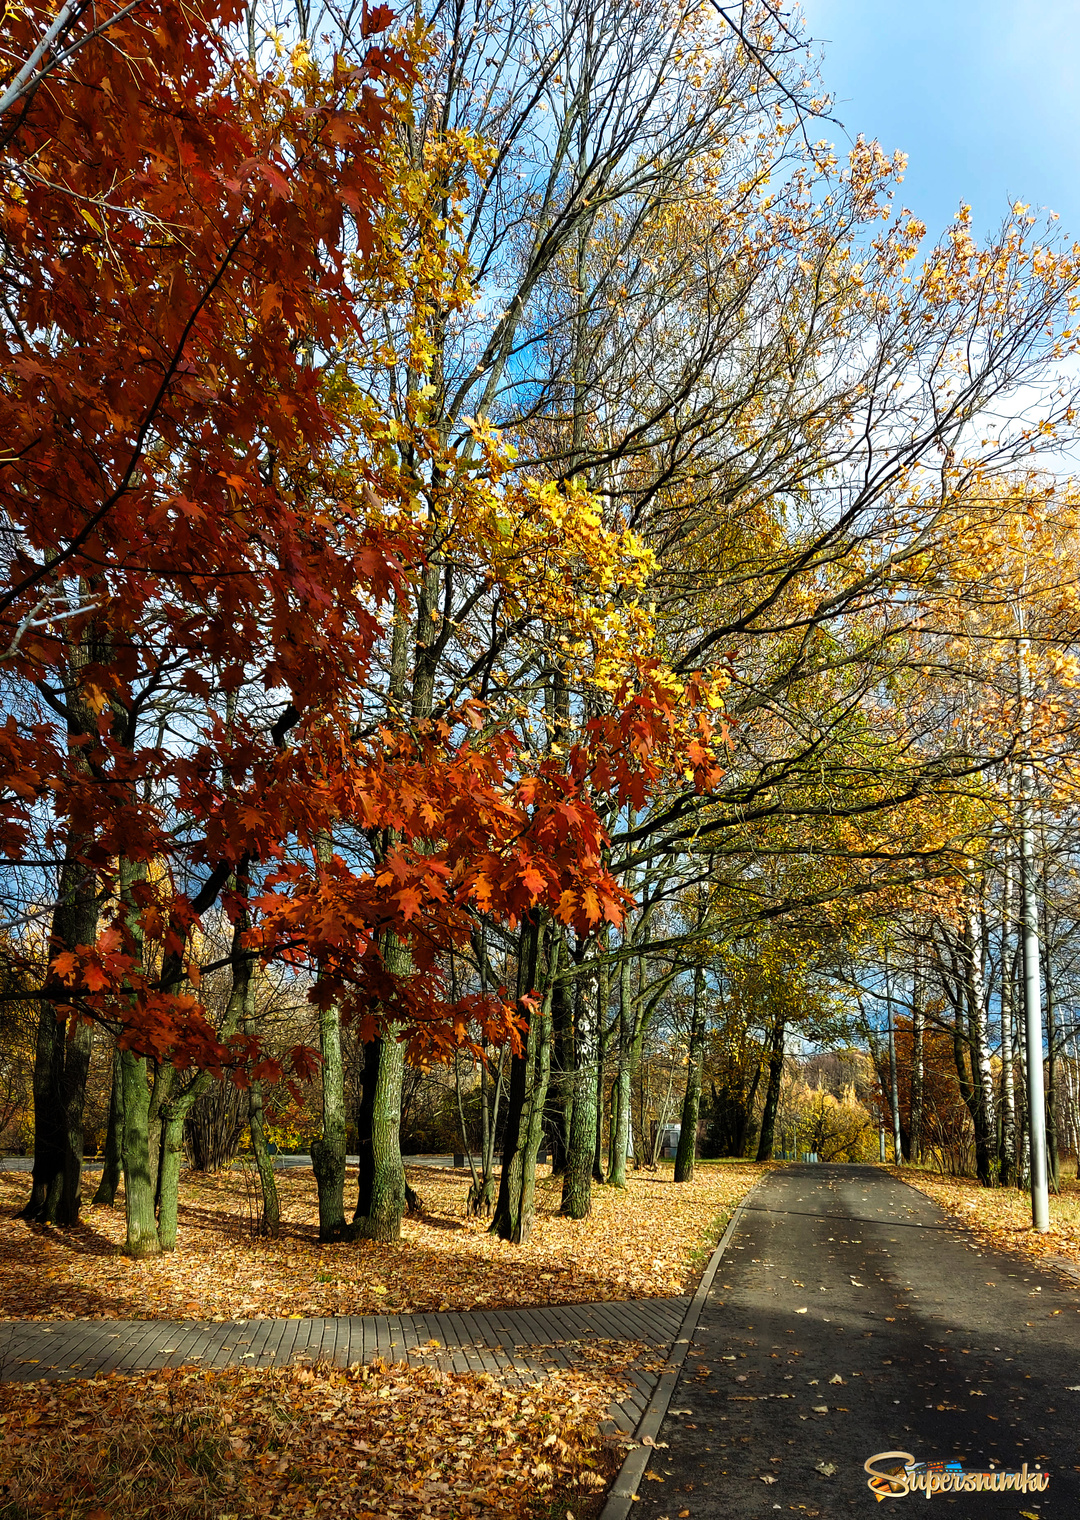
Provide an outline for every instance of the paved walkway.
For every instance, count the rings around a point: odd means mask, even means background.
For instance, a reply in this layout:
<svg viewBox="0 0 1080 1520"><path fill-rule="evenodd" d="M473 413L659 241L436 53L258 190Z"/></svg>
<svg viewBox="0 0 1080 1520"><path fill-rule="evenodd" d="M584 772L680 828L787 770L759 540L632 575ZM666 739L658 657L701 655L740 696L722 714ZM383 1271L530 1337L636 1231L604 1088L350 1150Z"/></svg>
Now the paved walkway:
<svg viewBox="0 0 1080 1520"><path fill-rule="evenodd" d="M648 1472L638 1481L634 1519L778 1520L778 1515L832 1517L880 1514L862 1464L875 1453L909 1453L916 1462L959 1462L966 1471L1040 1469L1051 1474L1046 1492L940 1492L933 1503L960 1520L1075 1519L1080 1505L1080 1297L1074 1284L1020 1256L990 1250L922 1194L872 1167L818 1165L785 1168L769 1175L750 1198L708 1295ZM917 1493L904 1502L917 1508L927 1500Z"/></svg>
<svg viewBox="0 0 1080 1520"><path fill-rule="evenodd" d="M307 1319L255 1319L235 1322L82 1320L42 1322L0 1322L0 1381L63 1380L116 1371L130 1373L191 1364L213 1367L244 1363L257 1367L324 1360L342 1367L380 1357L459 1371L486 1371L518 1384L530 1384L549 1370L583 1361L582 1348L591 1343L639 1341L650 1347L649 1363L660 1363L678 1334L690 1300L678 1297L480 1312ZM636 1366L630 1370L634 1391L611 1411L611 1429L634 1433L659 1377L658 1367Z"/></svg>

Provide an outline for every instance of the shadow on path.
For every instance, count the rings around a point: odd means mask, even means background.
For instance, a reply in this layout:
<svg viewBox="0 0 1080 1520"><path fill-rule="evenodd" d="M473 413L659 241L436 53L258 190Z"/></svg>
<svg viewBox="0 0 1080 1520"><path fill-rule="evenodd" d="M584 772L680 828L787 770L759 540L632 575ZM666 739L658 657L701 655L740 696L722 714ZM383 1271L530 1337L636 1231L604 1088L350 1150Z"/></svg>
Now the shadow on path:
<svg viewBox="0 0 1080 1520"><path fill-rule="evenodd" d="M636 1520L682 1515L694 1520L863 1515L905 1514L928 1501L922 1493L887 1499L884 1512L868 1486L863 1464L874 1453L906 1451L917 1461L958 1461L967 1470L1041 1468L1051 1474L1046 1492L935 1494L933 1504L962 1520L1075 1517L1079 1498L1080 1294L1054 1274L1011 1254L989 1250L923 1195L873 1167L818 1165L778 1169L763 1182L740 1222L706 1304L657 1448L633 1509Z"/></svg>

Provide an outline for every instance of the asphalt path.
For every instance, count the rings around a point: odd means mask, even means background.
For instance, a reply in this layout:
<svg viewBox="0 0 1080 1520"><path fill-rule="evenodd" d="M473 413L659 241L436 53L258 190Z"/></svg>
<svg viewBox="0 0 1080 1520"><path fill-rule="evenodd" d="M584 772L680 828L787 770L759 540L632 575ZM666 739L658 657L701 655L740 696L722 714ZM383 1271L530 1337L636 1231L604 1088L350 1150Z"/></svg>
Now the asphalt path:
<svg viewBox="0 0 1080 1520"><path fill-rule="evenodd" d="M632 1513L634 1520L805 1517L919 1515L928 1507L964 1518L1029 1516L1029 1520L1077 1520L1080 1505L1080 1291L1069 1282L1014 1255L988 1250L920 1193L873 1167L810 1165L778 1169L755 1192L718 1272ZM879 1500L867 1485L866 1459L885 1452L906 1452L917 1462L958 1461L966 1472L1041 1470L1050 1477L1045 1491L911 1493Z"/></svg>

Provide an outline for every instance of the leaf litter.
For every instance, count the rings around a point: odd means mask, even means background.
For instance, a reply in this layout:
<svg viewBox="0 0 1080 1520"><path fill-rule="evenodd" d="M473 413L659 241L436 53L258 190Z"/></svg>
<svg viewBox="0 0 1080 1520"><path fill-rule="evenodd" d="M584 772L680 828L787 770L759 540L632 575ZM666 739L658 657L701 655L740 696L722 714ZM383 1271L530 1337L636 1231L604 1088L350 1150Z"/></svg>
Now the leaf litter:
<svg viewBox="0 0 1080 1520"><path fill-rule="evenodd" d="M1015 1188L984 1189L975 1178L943 1177L906 1167L901 1170L890 1168L893 1174L925 1194L985 1244L995 1248L1019 1252L1051 1267L1059 1264L1080 1266L1080 1183L1075 1179L1062 1180L1060 1193L1049 1197L1049 1231L1036 1233L1032 1228L1030 1194Z"/></svg>
<svg viewBox="0 0 1080 1520"><path fill-rule="evenodd" d="M377 1362L365 1367L200 1370L186 1367L136 1375L111 1374L91 1381L0 1385L0 1513L84 1520L266 1520L346 1514L356 1520L427 1516L434 1520L459 1520L496 1515L511 1520L550 1515L557 1499L560 1515L592 1516L622 1454L597 1428L609 1405L627 1386L621 1367L598 1358L597 1365L557 1369L530 1386L510 1386L491 1375ZM628 1361L647 1349L627 1343L622 1355Z"/></svg>
<svg viewBox="0 0 1080 1520"><path fill-rule="evenodd" d="M307 1167L277 1172L283 1227L278 1240L251 1238L244 1176L239 1170L214 1175L187 1173L182 1180L177 1251L139 1261L123 1256L124 1208L86 1207L81 1225L67 1231L29 1224L17 1218L30 1182L26 1173L0 1173L0 1318L58 1320L82 1317L138 1319L233 1319L381 1314L510 1307L672 1296L692 1291L718 1231L764 1168L751 1164L699 1166L692 1182L675 1185L671 1168L631 1175L625 1191L596 1187L591 1217L577 1222L560 1216L561 1178L537 1177L537 1222L527 1245L511 1245L487 1234L487 1221L465 1216L469 1174L445 1169L409 1167L409 1181L422 1197L424 1213L404 1219L400 1242L318 1243L315 1178Z"/></svg>

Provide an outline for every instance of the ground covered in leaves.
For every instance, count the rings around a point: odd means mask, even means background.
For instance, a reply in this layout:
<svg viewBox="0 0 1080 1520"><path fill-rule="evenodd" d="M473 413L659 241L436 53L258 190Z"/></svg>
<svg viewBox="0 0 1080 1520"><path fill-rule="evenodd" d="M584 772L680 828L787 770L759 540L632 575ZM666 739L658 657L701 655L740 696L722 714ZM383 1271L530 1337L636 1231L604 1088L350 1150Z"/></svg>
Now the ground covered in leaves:
<svg viewBox="0 0 1080 1520"><path fill-rule="evenodd" d="M1030 1193L1013 1188L982 1188L975 1178L945 1177L915 1168L889 1168L894 1175L920 1190L941 1207L956 1216L981 1239L991 1246L1016 1251L1038 1260L1044 1265L1054 1266L1058 1260L1080 1267L1080 1183L1074 1178L1063 1181L1061 1193L1049 1197L1050 1230L1045 1233L1036 1233L1032 1227Z"/></svg>
<svg viewBox="0 0 1080 1520"><path fill-rule="evenodd" d="M692 1182L675 1185L671 1166L631 1175L626 1191L597 1187L591 1218L574 1222L558 1215L562 1179L538 1178L536 1226L527 1246L508 1245L487 1234L486 1221L465 1217L469 1173L433 1168L409 1168L409 1181L422 1197L423 1213L405 1220L399 1243L318 1244L315 1178L305 1166L278 1172L283 1229L278 1241L262 1241L252 1234L251 1180L244 1167L217 1175L186 1174L182 1182L177 1252L139 1262L123 1256L124 1221L122 1198L115 1209L87 1207L82 1225L68 1231L28 1225L16 1217L30 1190L26 1173L0 1173L0 1318L53 1319L80 1317L212 1319L420 1312L678 1295L691 1290L722 1225L763 1169L751 1163L700 1165Z"/></svg>
<svg viewBox="0 0 1080 1520"><path fill-rule="evenodd" d="M335 1514L361 1520L422 1516L443 1520L496 1515L508 1519L594 1516L622 1452L600 1440L598 1423L625 1386L617 1369L604 1364L557 1371L530 1387L507 1387L491 1376L379 1363L346 1371L326 1367L207 1371L189 1368L60 1384L0 1385L0 1514L11 1517L54 1516L70 1520L266 1520ZM628 1362L645 1348L628 1344L622 1351Z"/></svg>

